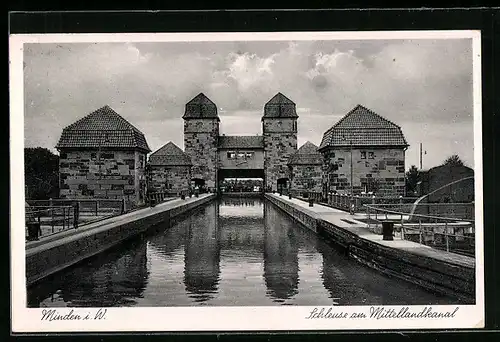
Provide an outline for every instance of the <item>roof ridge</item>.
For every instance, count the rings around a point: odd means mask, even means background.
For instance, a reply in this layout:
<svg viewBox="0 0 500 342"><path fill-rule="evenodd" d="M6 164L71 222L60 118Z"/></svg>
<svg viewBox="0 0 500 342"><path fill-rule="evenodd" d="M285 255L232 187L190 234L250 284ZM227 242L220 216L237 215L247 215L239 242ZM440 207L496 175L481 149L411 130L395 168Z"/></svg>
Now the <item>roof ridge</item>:
<svg viewBox="0 0 500 342"><path fill-rule="evenodd" d="M400 146L408 146L408 143L404 135L400 126L372 110L360 104L359 103L324 133L319 148L321 150L327 146L341 146L344 140L346 146L348 143L346 140L354 141L356 145L362 144L361 138L366 144L373 145L379 142L384 142L384 144L394 144Z"/></svg>
<svg viewBox="0 0 500 342"><path fill-rule="evenodd" d="M181 148L171 141L169 141L154 152L150 155L153 156L157 156L159 152L165 149L170 146L172 146L175 150L175 151L180 153L171 155L183 155L188 156L188 154L184 151Z"/></svg>
<svg viewBox="0 0 500 342"><path fill-rule="evenodd" d="M196 100L202 99L207 100L212 104L216 106L216 104L206 95L202 92L201 92L195 96L185 104L192 104L190 103Z"/></svg>
<svg viewBox="0 0 500 342"><path fill-rule="evenodd" d="M363 109L373 115L374 115L383 121L395 126L400 129L402 128L398 125L382 116L369 108L364 106L360 104L358 104L349 111L336 123L325 132L326 133L336 128L349 117L355 113L357 109ZM362 129L377 129L379 128L373 127L365 127Z"/></svg>
<svg viewBox="0 0 500 342"><path fill-rule="evenodd" d="M364 109L374 115L378 117L384 121L393 125L399 128L401 127L388 119L377 113L369 108L366 107L359 104L358 105L358 106Z"/></svg>
<svg viewBox="0 0 500 342"><path fill-rule="evenodd" d="M288 104L295 104L295 102L294 102L289 98L281 92L277 92L267 103L266 101L266 105L269 104L274 104L270 102L277 98L282 97L289 102L291 102ZM281 105L284 103L279 103L277 104Z"/></svg>
<svg viewBox="0 0 500 342"><path fill-rule="evenodd" d="M111 129L114 130L118 130L122 131L127 130L133 130L138 132L142 134L142 132L136 127L118 113L111 107L107 104L94 110L88 113L84 116L73 123L63 129L74 130L76 131L80 129L72 129L77 125L88 119L101 114L105 114L113 116L126 125L126 129ZM86 131L102 131L104 130L92 129L85 130Z"/></svg>

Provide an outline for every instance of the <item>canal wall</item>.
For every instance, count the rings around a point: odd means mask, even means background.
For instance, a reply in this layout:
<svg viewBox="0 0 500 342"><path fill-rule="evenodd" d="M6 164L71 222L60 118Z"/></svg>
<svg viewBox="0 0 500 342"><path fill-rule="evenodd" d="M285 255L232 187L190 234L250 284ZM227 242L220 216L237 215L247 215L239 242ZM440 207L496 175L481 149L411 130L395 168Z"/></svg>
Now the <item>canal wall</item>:
<svg viewBox="0 0 500 342"><path fill-rule="evenodd" d="M457 256L455 261L451 258L444 258L440 256L445 252L434 250L430 248L399 248L398 244L411 242L393 240L383 244L363 237L360 229L347 229L334 224L313 211L275 196L266 195L266 199L281 209L297 221L306 227L345 249L349 256L366 265L392 277L396 277L421 286L435 292L456 297L467 303L473 303L475 299L475 267L469 263L460 262L461 256ZM386 245L394 242L394 247Z"/></svg>
<svg viewBox="0 0 500 342"><path fill-rule="evenodd" d="M217 197L214 193L184 200L177 200L160 204L153 208L145 208L123 215L104 220L80 230L73 230L59 236L55 236L46 242L40 240L33 244L26 244L26 280L28 286L50 275L62 270L83 260L100 253L122 242L146 231L153 225L169 221L184 214L188 214L189 211L209 203Z"/></svg>

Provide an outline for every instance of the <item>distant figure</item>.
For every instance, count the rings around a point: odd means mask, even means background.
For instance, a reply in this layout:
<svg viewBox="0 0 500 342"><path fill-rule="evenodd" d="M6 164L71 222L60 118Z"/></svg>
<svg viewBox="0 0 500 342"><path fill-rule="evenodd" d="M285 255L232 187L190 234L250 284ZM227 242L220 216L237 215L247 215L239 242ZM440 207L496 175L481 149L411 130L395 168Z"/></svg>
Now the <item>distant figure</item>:
<svg viewBox="0 0 500 342"><path fill-rule="evenodd" d="M199 197L199 187L200 186L196 185L194 190L195 194L195 197Z"/></svg>
<svg viewBox="0 0 500 342"><path fill-rule="evenodd" d="M356 204L352 203L350 205L350 215L354 215L355 211L355 205Z"/></svg>

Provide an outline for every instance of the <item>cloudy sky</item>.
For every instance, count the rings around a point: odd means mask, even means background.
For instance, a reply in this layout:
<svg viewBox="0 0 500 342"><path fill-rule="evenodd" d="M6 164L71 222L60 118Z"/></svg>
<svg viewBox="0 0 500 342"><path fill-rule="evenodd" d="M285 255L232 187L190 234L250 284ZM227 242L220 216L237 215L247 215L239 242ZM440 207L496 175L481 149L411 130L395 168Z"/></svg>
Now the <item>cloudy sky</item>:
<svg viewBox="0 0 500 342"><path fill-rule="evenodd" d="M227 135L255 135L261 132L261 119L264 104L278 92L282 92L296 103L299 116L298 134L299 146L308 140L319 145L324 132L357 104L362 104L401 126L410 146L406 155L406 167L419 164L419 143L427 151L423 163L424 168L436 166L451 154L458 154L467 165L473 167L472 48L470 39L437 40L281 41L127 43L25 44L24 50L25 144L30 147L41 146L53 150L64 127L91 112L107 104L142 131L153 151L171 140L183 149L183 115L185 103L202 91L218 105L222 132Z"/></svg>

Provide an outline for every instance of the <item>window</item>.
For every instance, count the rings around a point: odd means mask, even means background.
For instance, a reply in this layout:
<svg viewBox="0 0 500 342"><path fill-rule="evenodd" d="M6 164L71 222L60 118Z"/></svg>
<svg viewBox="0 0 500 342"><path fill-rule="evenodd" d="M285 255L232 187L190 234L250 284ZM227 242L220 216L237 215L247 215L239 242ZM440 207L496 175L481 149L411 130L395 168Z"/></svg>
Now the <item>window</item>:
<svg viewBox="0 0 500 342"><path fill-rule="evenodd" d="M114 157L114 153L101 153L101 158L104 159L113 159Z"/></svg>
<svg viewBox="0 0 500 342"><path fill-rule="evenodd" d="M239 152L238 154L238 158L245 158L245 153L243 152Z"/></svg>
<svg viewBox="0 0 500 342"><path fill-rule="evenodd" d="M369 160L370 159L374 159L374 152L369 152L368 155Z"/></svg>
<svg viewBox="0 0 500 342"><path fill-rule="evenodd" d="M227 158L230 159L235 159L236 157L236 153L234 151L231 151L227 152Z"/></svg>
<svg viewBox="0 0 500 342"><path fill-rule="evenodd" d="M245 157L249 159L252 158L253 158L254 154L254 152L246 152Z"/></svg>
<svg viewBox="0 0 500 342"><path fill-rule="evenodd" d="M367 152L363 151L361 153L361 159L366 159L366 153Z"/></svg>

